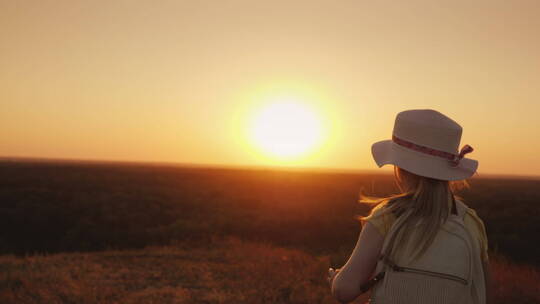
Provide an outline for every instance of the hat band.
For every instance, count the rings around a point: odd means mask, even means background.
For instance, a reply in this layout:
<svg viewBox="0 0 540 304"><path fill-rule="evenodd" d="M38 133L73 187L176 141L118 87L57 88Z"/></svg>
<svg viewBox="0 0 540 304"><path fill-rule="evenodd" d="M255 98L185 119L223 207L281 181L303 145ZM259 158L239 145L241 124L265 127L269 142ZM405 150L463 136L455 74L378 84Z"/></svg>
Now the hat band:
<svg viewBox="0 0 540 304"><path fill-rule="evenodd" d="M464 156L464 155L473 151L474 150L471 146L467 145L463 147L458 155L444 151L439 150L420 145L404 140L393 135L392 137L392 141L401 146L423 153L435 156L444 158L450 161L452 167L457 167L460 161Z"/></svg>

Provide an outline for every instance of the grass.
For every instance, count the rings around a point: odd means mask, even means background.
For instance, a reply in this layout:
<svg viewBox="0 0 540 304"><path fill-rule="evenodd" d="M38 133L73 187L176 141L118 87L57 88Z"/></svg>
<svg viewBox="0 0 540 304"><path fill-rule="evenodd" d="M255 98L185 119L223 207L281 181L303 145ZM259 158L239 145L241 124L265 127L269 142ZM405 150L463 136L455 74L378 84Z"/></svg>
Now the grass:
<svg viewBox="0 0 540 304"><path fill-rule="evenodd" d="M267 242L255 242L242 240L236 237L216 237L207 243L197 242L184 242L169 246L151 247L138 250L108 251L89 253L65 253L19 257L11 255L0 256L0 303L79 303L83 304L106 303L298 303L338 303L331 296L325 277L332 257L327 255L312 255L301 250L278 247ZM532 267L516 265L500 256L491 256L491 264L495 279L495 303L539 303L540 299L538 292L539 272ZM363 295L353 303L365 303L368 295Z"/></svg>
<svg viewBox="0 0 540 304"><path fill-rule="evenodd" d="M279 248L266 243L243 242L235 237L221 240L214 239L210 245L182 244L176 246L156 247L127 251L106 251L94 253L70 253L20 258L6 256L0 257L0 298L2 303L333 303L324 276L328 263L328 257L315 257L298 250Z"/></svg>

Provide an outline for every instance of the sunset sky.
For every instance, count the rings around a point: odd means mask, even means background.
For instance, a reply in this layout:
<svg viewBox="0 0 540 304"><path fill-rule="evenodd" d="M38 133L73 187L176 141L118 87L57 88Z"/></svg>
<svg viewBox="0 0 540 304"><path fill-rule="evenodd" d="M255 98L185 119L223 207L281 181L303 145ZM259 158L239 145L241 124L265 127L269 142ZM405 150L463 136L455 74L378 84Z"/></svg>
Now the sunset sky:
<svg viewBox="0 0 540 304"><path fill-rule="evenodd" d="M409 109L431 108L446 114L464 127L462 145L469 144L476 150L466 156L479 160L478 174L540 175L540 1L202 1L43 1L0 0L0 156L169 162L234 165L275 165L351 169L377 169L369 150L373 142L390 138L396 113ZM293 157L275 155L268 149L264 126L282 113L298 117L306 133L305 151Z"/></svg>

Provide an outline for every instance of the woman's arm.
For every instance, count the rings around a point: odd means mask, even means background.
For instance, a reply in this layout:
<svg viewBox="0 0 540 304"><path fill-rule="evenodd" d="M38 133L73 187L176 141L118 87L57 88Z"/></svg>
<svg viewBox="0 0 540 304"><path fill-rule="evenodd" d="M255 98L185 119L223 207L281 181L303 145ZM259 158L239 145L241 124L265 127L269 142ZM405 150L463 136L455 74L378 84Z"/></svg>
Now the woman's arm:
<svg viewBox="0 0 540 304"><path fill-rule="evenodd" d="M379 255L383 244L384 238L371 223L367 222L362 229L355 247L350 257L346 263L334 277L331 288L332 293L337 300L341 302L348 302L352 301L361 294L360 286L370 278L376 266Z"/></svg>

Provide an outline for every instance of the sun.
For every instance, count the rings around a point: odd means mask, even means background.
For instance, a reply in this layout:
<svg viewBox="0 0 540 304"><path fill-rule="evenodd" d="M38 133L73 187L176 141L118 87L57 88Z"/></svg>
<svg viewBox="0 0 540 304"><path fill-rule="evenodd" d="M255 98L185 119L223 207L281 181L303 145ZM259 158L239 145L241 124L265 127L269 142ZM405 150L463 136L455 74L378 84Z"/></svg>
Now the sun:
<svg viewBox="0 0 540 304"><path fill-rule="evenodd" d="M294 100L278 100L268 104L253 116L251 131L252 140L255 144L263 153L271 155L278 158L287 159L299 157L309 153L322 141L322 132L321 121L314 111L306 105Z"/></svg>

